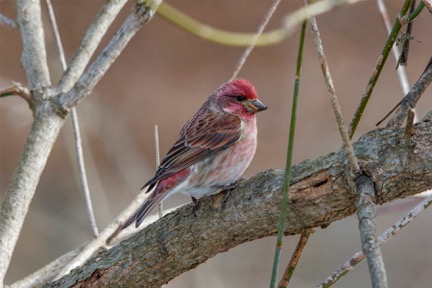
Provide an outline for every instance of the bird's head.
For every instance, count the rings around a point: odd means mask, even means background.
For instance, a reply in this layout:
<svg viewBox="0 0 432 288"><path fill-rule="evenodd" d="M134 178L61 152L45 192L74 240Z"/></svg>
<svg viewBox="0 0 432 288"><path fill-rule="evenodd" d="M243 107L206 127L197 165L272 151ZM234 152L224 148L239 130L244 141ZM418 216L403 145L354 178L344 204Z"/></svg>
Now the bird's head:
<svg viewBox="0 0 432 288"><path fill-rule="evenodd" d="M267 109L267 108L258 98L257 93L253 85L248 81L244 79L235 79L224 84L215 91L209 98L216 104L217 108L226 113L233 114L245 119L252 118L254 114Z"/></svg>

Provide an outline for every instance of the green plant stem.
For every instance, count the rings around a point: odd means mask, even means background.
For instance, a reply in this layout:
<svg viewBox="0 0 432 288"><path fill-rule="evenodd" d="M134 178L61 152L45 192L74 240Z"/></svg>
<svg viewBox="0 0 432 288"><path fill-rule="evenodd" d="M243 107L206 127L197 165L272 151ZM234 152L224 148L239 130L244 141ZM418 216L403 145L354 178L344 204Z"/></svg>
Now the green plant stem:
<svg viewBox="0 0 432 288"><path fill-rule="evenodd" d="M424 2L421 1L415 10L408 16L408 20L411 22L412 21L421 13L425 6Z"/></svg>
<svg viewBox="0 0 432 288"><path fill-rule="evenodd" d="M399 18L405 16L411 4L412 0L405 0L401 10L398 18L397 18L384 47L379 58L378 58L374 72L369 80L362 98L358 108L351 122L350 127L349 136L351 139L359 123L368 102L375 86L382 70L390 52L397 38L397 36L402 26Z"/></svg>
<svg viewBox="0 0 432 288"><path fill-rule="evenodd" d="M277 239L273 264L270 288L274 288L276 284L276 278L282 244L282 239L284 234L286 217L287 213L288 199L289 185L291 181L291 174L292 158L294 147L295 128L297 112L298 100L300 83L300 79L304 42L307 24L306 19L302 24L299 47L298 52L296 74L293 97L291 116L290 129L287 152L287 156L286 163L282 196L281 210L279 219Z"/></svg>

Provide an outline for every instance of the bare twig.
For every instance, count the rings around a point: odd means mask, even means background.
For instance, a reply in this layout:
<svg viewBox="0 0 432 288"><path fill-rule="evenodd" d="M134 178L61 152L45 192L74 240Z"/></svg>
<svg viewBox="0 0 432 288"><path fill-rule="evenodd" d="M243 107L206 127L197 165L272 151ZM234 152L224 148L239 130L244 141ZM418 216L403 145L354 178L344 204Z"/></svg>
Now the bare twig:
<svg viewBox="0 0 432 288"><path fill-rule="evenodd" d="M304 249L306 245L310 235L316 230L312 229L309 229L304 232L302 232L299 240L295 250L287 267L284 273L283 277L279 283L278 287L280 288L284 288L288 287L289 282L297 266L298 262L300 259Z"/></svg>
<svg viewBox="0 0 432 288"><path fill-rule="evenodd" d="M27 87L23 86L21 83L12 81L14 85L9 87L2 90L0 90L0 99L1 97L14 96L18 96L22 98L31 106L32 104L31 94Z"/></svg>
<svg viewBox="0 0 432 288"><path fill-rule="evenodd" d="M84 246L84 245L63 255L53 261L47 265L36 271L25 278L5 287L6 288L34 288L39 287L48 281L52 280L60 271L64 266L77 256Z"/></svg>
<svg viewBox="0 0 432 288"><path fill-rule="evenodd" d="M358 252L355 254L340 268L331 275L323 282L316 287L321 288L327 288L329 287L336 282L350 271L354 269L355 266L365 258L365 256L362 252Z"/></svg>
<svg viewBox="0 0 432 288"><path fill-rule="evenodd" d="M431 14L432 12L432 0L422 0L425 5L429 11Z"/></svg>
<svg viewBox="0 0 432 288"><path fill-rule="evenodd" d="M409 108L408 111L407 124L406 122L405 137L407 138L411 138L414 133L414 122L415 114L412 108Z"/></svg>
<svg viewBox="0 0 432 288"><path fill-rule="evenodd" d="M382 119L375 124L375 126L378 126L388 118L401 104L403 100L400 101L394 106Z"/></svg>
<svg viewBox="0 0 432 288"><path fill-rule="evenodd" d="M353 4L365 0L347 0L339 1L330 0L326 1L318 1L311 4L307 8L305 7L301 8L285 17L284 22L284 26L288 33L292 32L293 28L300 24L305 20L313 16L316 16L332 10L337 6Z"/></svg>
<svg viewBox="0 0 432 288"><path fill-rule="evenodd" d="M432 195L430 195L426 198L407 213L393 225L381 234L379 236L377 241L377 245L382 245L393 237L403 228L414 220L415 218L432 204ZM332 274L322 283L318 287L322 288L329 287L336 282L343 276L351 270L353 270L355 266L365 258L365 255L361 252L357 252L339 269Z"/></svg>
<svg viewBox="0 0 432 288"><path fill-rule="evenodd" d="M281 0L274 0L269 10L268 11L259 27L257 32L252 39L250 44L243 52L230 80L236 78L239 72L243 66L251 52L255 46L260 36L263 32L269 21L273 15L277 8Z"/></svg>
<svg viewBox="0 0 432 288"><path fill-rule="evenodd" d="M18 26L15 20L11 19L7 17L1 13L0 14L0 25L3 25L9 28L14 30L18 30Z"/></svg>
<svg viewBox="0 0 432 288"><path fill-rule="evenodd" d="M374 88L385 64L391 49L393 45L402 26L400 19L400 17L404 16L408 10L412 0L404 0L399 16L396 20L393 26L390 34L378 58L371 76L366 87L359 105L351 121L349 132L350 138L353 136L362 116L372 94Z"/></svg>
<svg viewBox="0 0 432 288"><path fill-rule="evenodd" d="M384 0L377 0L377 4L383 21L388 34L390 35L392 29L388 14ZM397 71L397 72L402 89L403 93L403 96L407 94L409 90L409 84L407 76L405 67L401 65ZM395 44L392 48L392 52L396 61L400 58L400 54L399 49Z"/></svg>
<svg viewBox="0 0 432 288"><path fill-rule="evenodd" d="M61 92L66 92L74 85L82 74L89 61L100 42L113 21L125 4L126 4L127 0L111 0L106 2L90 25L85 34L80 46L75 53L68 68L60 80L58 86Z"/></svg>
<svg viewBox="0 0 432 288"><path fill-rule="evenodd" d="M73 131L75 142L76 156L77 160L80 184L84 199L86 204L86 208L90 225L92 230L93 236L97 237L99 233L97 226L90 194L85 166L82 144L80 129L77 112L76 111L76 106L71 111L71 116Z"/></svg>
<svg viewBox="0 0 432 288"><path fill-rule="evenodd" d="M345 150L347 155L351 170L354 176L359 173L360 169L357 158L356 158L348 132L344 120L343 116L336 93L333 83L328 64L325 56L321 39L317 24L315 17L312 16L308 19L311 25L311 29L321 65L321 67L324 77L325 82L330 93L330 98L333 109L339 129L344 145ZM308 5L308 0L305 0L305 5Z"/></svg>
<svg viewBox="0 0 432 288"><path fill-rule="evenodd" d="M412 34L413 21L409 21L406 26L405 33L403 33L401 37L399 42L401 42L402 43L401 48L402 51L400 56L397 60L397 64L396 69L398 69L400 64L400 66L407 66L407 63L409 54L409 50L410 42L412 39L411 33ZM413 13L415 9L416 1L417 0L413 0L410 5L409 14ZM401 44L397 42L397 45Z"/></svg>
<svg viewBox="0 0 432 288"><path fill-rule="evenodd" d="M367 256L369 272L371 279L373 288L384 288L388 287L386 274L383 260L380 248L376 238L376 229L374 219L376 215L375 206L376 196L373 181L367 176L362 174L356 181L356 188L358 195L357 204L356 202L358 221L359 219L359 227L362 245L362 251Z"/></svg>
<svg viewBox="0 0 432 288"><path fill-rule="evenodd" d="M65 94L60 95L58 100L61 107L65 110L67 110L75 106L83 97L89 93L98 82L107 70L123 50L129 41L141 27L151 19L161 0L155 0L151 1L141 2L133 6L132 10L120 28L97 58L80 78L71 90Z"/></svg>
<svg viewBox="0 0 432 288"><path fill-rule="evenodd" d="M160 164L160 157L159 140L158 125L155 125L154 128L155 145L156 163L156 168L157 170ZM162 218L163 216L163 200L161 200L158 204L158 212L159 218Z"/></svg>
<svg viewBox="0 0 432 288"><path fill-rule="evenodd" d="M387 125L387 128L395 129L400 128L403 122L407 116L408 108L414 108L423 93L432 81L432 65L428 64L426 69L408 93L401 102L400 107L400 111L395 115L393 119L391 119Z"/></svg>
<svg viewBox="0 0 432 288"><path fill-rule="evenodd" d="M77 112L75 107L73 107L71 112L72 128L73 126L76 154L76 158L77 160L80 184L84 199L86 204L87 212L90 224L94 238L99 234L93 210L93 206L91 200L87 177L86 172L81 139L80 129ZM52 26L60 59L63 71L66 71L67 67L62 43L57 24L53 7L50 0L46 0L50 22Z"/></svg>
<svg viewBox="0 0 432 288"><path fill-rule="evenodd" d="M119 229L124 222L140 207L143 202L147 197L146 191L142 191L142 192L138 194L134 201L102 231L99 233L98 237L89 242L76 257L65 266L57 276L60 277L66 274L71 270L81 265L86 261L98 251L104 248L111 243L114 237L117 236ZM148 224L157 220L153 217L149 217L144 221L141 229L145 228ZM134 229L133 232L134 233L141 230Z"/></svg>
<svg viewBox="0 0 432 288"><path fill-rule="evenodd" d="M371 245L375 244L375 226L373 220L375 215L374 206L374 198L366 198L364 193L373 193L372 196L375 196L372 181L370 181L370 186L363 185L365 176L362 176L356 180L356 184L358 195L358 201L359 205L357 205L358 211L360 232L363 245L363 250L368 257L369 266L369 270L374 288L382 287L383 288L387 287L386 276L382 259L379 248ZM344 144L353 177L355 179L360 172L360 167L356 156L347 130L344 121L332 81L327 61L323 49L319 32L315 18L311 16L310 21L312 32L318 52L324 77L329 91L333 108L339 128ZM307 0L305 0L305 5L307 5ZM365 190L364 187L370 188ZM369 213L371 209L373 213ZM366 202L366 199L371 200Z"/></svg>

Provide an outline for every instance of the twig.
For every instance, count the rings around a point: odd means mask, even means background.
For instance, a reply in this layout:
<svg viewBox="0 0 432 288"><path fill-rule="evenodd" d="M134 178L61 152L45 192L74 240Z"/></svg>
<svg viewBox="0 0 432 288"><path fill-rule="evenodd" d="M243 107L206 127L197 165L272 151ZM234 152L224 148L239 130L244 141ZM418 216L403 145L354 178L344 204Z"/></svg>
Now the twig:
<svg viewBox="0 0 432 288"><path fill-rule="evenodd" d="M409 139L410 138L413 136L414 132L414 122L415 114L412 108L409 108L408 110L408 114L406 126L405 133L405 138Z"/></svg>
<svg viewBox="0 0 432 288"><path fill-rule="evenodd" d="M343 116L336 93L333 83L329 68L324 51L317 24L315 17L313 15L308 19L311 25L311 29L321 66L322 71L324 76L324 79L328 89L331 102L336 119L343 142L344 146L350 166L352 175L356 175L359 173L360 169L357 158L356 157L352 145L344 120ZM305 5L308 6L308 0L305 0Z"/></svg>
<svg viewBox="0 0 432 288"><path fill-rule="evenodd" d="M30 91L24 86L21 83L12 81L13 85L0 91L0 99L1 97L14 96L18 96L24 99L29 105L30 106L32 106L32 102L31 95Z"/></svg>
<svg viewBox="0 0 432 288"><path fill-rule="evenodd" d="M425 5L431 14L432 12L432 0L422 0L422 1Z"/></svg>
<svg viewBox="0 0 432 288"><path fill-rule="evenodd" d="M98 82L107 70L123 50L129 41L141 27L151 19L161 0L154 0L139 4L135 4L130 13L118 31L96 59L80 78L73 88L65 94L60 95L58 101L60 106L65 110L67 110L75 106L83 97L89 93Z"/></svg>
<svg viewBox="0 0 432 288"><path fill-rule="evenodd" d="M303 57L304 45L307 23L306 19L302 25L297 56L296 75L294 85L293 97L291 113L289 138L288 141L286 162L283 181L282 194L282 200L280 204L281 208L279 213L278 230L271 278L270 288L274 288L276 284L277 273L282 246L282 242L288 210L288 195L290 188L290 184L292 180L292 162L294 147L295 130L296 126L297 112L300 85L302 61Z"/></svg>
<svg viewBox="0 0 432 288"><path fill-rule="evenodd" d="M107 0L95 18L90 25L85 34L79 48L76 51L67 70L63 75L59 82L58 87L61 92L66 92L74 85L82 74L89 61L100 42L113 21L125 4L126 4L127 0L113 0L109 1Z"/></svg>
<svg viewBox="0 0 432 288"><path fill-rule="evenodd" d="M393 119L390 120L386 127L394 129L401 127L402 124L407 115L408 108L414 108L423 93L432 81L432 65L428 64L426 69L411 89L402 100L400 105L400 109L399 113L395 115Z"/></svg>
<svg viewBox="0 0 432 288"><path fill-rule="evenodd" d="M236 78L239 72L243 66L254 47L256 46L258 39L263 32L269 21L273 15L281 1L282 0L274 0L269 10L268 11L259 27L257 32L251 40L250 44L249 45L243 52L230 80Z"/></svg>
<svg viewBox="0 0 432 288"><path fill-rule="evenodd" d="M377 4L383 21L388 34L390 35L392 29L388 14L384 0L377 0ZM402 87L403 95L407 94L409 90L409 84L407 76L405 67L401 65L397 71L400 83ZM396 61L400 58L400 54L399 49L395 44L392 48L392 52Z"/></svg>
<svg viewBox="0 0 432 288"><path fill-rule="evenodd" d="M86 208L89 220L93 235L95 238L99 234L93 210L93 206L91 200L87 177L86 172L81 139L80 129L77 112L74 106L71 111L71 117L75 144L77 164L78 164L79 180L84 199L86 204ZM66 71L67 67L62 43L57 24L53 7L50 0L46 0L50 22L52 27L55 38L60 60L63 71Z"/></svg>
<svg viewBox="0 0 432 288"><path fill-rule="evenodd" d="M387 287L386 276L383 261L378 247L373 246L375 243L375 227L373 218L375 217L374 204L374 198L369 197L365 198L366 193L370 193L374 197L373 183L368 177L368 186L365 186L363 180L366 176L362 176L356 180L356 184L358 196L358 213L360 233L363 245L363 250L368 257L369 267L369 271L372 278L373 287L376 288L380 287L383 288ZM354 180L360 172L360 167L356 156L347 130L344 122L343 117L338 101L332 81L327 61L324 52L317 24L314 17L310 17L311 29L317 49L326 84L330 93L330 97L335 115L344 144L345 149L350 165L352 175ZM307 5L307 0L305 0L305 5Z"/></svg>
<svg viewBox="0 0 432 288"><path fill-rule="evenodd" d="M0 14L0 24L5 26L13 30L18 30L18 26L15 20L11 19L7 17L1 13Z"/></svg>
<svg viewBox="0 0 432 288"><path fill-rule="evenodd" d="M413 22L409 21L406 26L405 33L403 33L400 39L401 44L402 42L401 49L402 51L399 58L397 58L397 62L396 69L398 69L400 64L400 66L407 66L407 64L409 53L410 42L412 39L412 35L411 37L412 32ZM416 3L416 0L412 0L409 10L409 14L412 14L414 11ZM397 45L400 44L397 41Z"/></svg>
<svg viewBox="0 0 432 288"><path fill-rule="evenodd" d="M388 118L401 104L403 100L400 101L394 106L382 119L375 124L375 126L378 126Z"/></svg>
<svg viewBox="0 0 432 288"><path fill-rule="evenodd" d="M279 283L278 288L284 288L288 287L289 282L297 266L298 262L300 259L304 249L306 245L310 235L316 230L313 229L309 229L302 233L295 250L289 263L284 273L283 277Z"/></svg>
<svg viewBox="0 0 432 288"><path fill-rule="evenodd" d="M426 198L407 213L379 236L377 240L377 245L382 245L393 237L403 228L414 220L415 218L432 204L432 195L430 195ZM353 270L355 266L365 258L365 255L361 252L357 252L339 269L331 275L322 283L317 287L324 288L329 287L337 281L351 270Z"/></svg>
<svg viewBox="0 0 432 288"><path fill-rule="evenodd" d="M295 27L310 17L319 15L332 10L336 7L344 5L354 4L363 0L345 0L341 1L327 0L322 1L318 1L311 4L307 8L305 7L301 8L285 17L284 22L284 26L289 34L293 29Z"/></svg>
<svg viewBox="0 0 432 288"><path fill-rule="evenodd" d="M373 288L384 288L388 287L386 274L383 260L380 248L376 238L376 229L374 219L376 215L375 206L375 202L376 196L373 182L368 176L362 175L356 181L356 189L359 196L356 203L357 209L357 214L359 222L359 227L362 245L362 251L367 256L369 272L371 279Z"/></svg>
<svg viewBox="0 0 432 288"><path fill-rule="evenodd" d="M373 73L369 80L362 98L353 118L350 125L349 134L350 138L352 138L358 125L376 84L381 73L385 63L397 37L402 25L399 19L406 14L408 10L412 0L405 0L400 12L399 16L396 20L389 36L376 63Z"/></svg>
<svg viewBox="0 0 432 288"><path fill-rule="evenodd" d="M156 168L157 170L160 164L160 157L159 140L158 125L155 125L154 128L155 145L156 163ZM163 216L163 203L162 205L163 200L161 200L158 204L158 212L159 218L162 218Z"/></svg>
<svg viewBox="0 0 432 288"><path fill-rule="evenodd" d="M64 266L77 256L84 246L84 245L63 255L53 261L47 265L36 271L25 278L5 287L6 288L34 288L39 287L56 276Z"/></svg>
<svg viewBox="0 0 432 288"><path fill-rule="evenodd" d="M406 70L404 66L400 66L397 70L402 87L404 96L409 92L409 85L406 74ZM390 24L388 20L388 16L385 5L383 0L377 0L378 6L380 10L382 16L385 23L386 29L390 35ZM420 3L415 11L411 13L408 17L404 15L402 18L409 23L416 18L423 8L425 4ZM375 124L378 126L388 118L399 106L403 100L401 100L398 104L379 121ZM396 44L392 50L397 62L400 58L400 54ZM415 116L415 122L417 122L417 116ZM414 3L415 1L411 2Z"/></svg>
<svg viewBox="0 0 432 288"><path fill-rule="evenodd" d="M99 233L98 237L90 241L75 258L71 261L58 273L56 279L68 273L73 269L83 264L92 256L98 251L102 248L105 248L113 242L115 236L117 236L119 229L123 224L142 204L147 197L146 191L143 191L137 195L137 196L131 204L116 217L104 230ZM155 217L150 216L142 223L143 225L139 228L143 229L149 224L155 221ZM128 236L133 233L141 231L133 228L132 233L127 233ZM171 210L177 209L179 207L175 207Z"/></svg>

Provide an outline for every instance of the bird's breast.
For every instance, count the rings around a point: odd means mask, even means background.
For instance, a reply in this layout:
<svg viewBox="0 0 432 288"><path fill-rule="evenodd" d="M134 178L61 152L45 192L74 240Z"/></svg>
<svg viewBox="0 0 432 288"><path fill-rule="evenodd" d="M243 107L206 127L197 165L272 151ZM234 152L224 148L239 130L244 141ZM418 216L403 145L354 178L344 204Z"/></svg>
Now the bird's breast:
<svg viewBox="0 0 432 288"><path fill-rule="evenodd" d="M221 189L215 188L215 186L227 186L236 182L242 175L251 162L255 153L257 144L257 136L256 125L250 125L250 123L245 123L243 127L242 136L239 141L226 149L214 154L202 161L192 166L190 176L188 180L188 188L184 192L197 199L202 197L205 195L211 195L220 192Z"/></svg>

